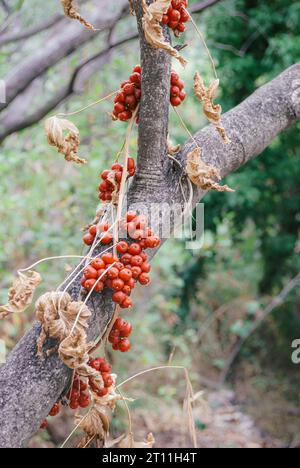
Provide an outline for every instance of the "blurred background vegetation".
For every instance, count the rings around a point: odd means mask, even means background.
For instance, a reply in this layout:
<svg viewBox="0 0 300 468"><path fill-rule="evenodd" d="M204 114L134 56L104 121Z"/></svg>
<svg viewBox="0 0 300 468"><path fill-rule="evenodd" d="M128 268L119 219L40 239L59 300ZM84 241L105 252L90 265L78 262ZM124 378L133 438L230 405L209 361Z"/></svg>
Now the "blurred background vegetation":
<svg viewBox="0 0 300 468"><path fill-rule="evenodd" d="M167 363L170 353L174 352L172 364L187 366L196 390L205 390L206 395L216 392L228 360L237 343L247 335L270 302L300 270L300 185L300 124L276 138L261 156L228 178L227 183L237 190L232 194L209 193L205 198L205 240L203 248L196 252L186 250L184 241L170 240L155 259L152 285L135 292L136 307L128 315L134 324L133 349L127 356L110 356L120 381L139 370ZM8 288L16 271L43 257L82 254L81 228L93 218L98 201L97 192L99 173L113 161L123 142L126 124L112 122L108 115L112 106L109 101L72 117L82 136L81 155L88 159L88 165L79 168L69 165L46 144L42 122L6 138L0 148L0 219L0 300L5 303ZM205 35L216 62L222 90L219 100L227 112L259 87L300 59L300 2L244 0L223 0L193 18ZM225 387L233 389L233 401L253 418L262 438L259 443L300 446L300 385L299 368L291 363L291 342L300 336L300 290L296 288L250 337L227 373ZM136 427L159 431L158 443L187 445L174 430L180 417L185 385L183 374L177 370L150 373L128 385L124 391L137 400L131 404ZM139 60L138 42L134 41L113 50L107 59L85 84L84 88L59 106L59 112L72 112L115 90ZM209 81L213 74L204 49L190 24L183 40L191 45L184 53L190 62L185 70L179 70L189 95L180 111L190 131L194 132L205 125L192 92L193 76L197 68ZM99 36L49 70L43 78L43 94L37 99L45 99L56 91L79 61L99 51ZM18 44L8 44L0 50L1 79L23 59L41 49L45 40L51 40L51 33L44 32ZM7 2L20 28L26 28L59 11L60 2L18 1ZM33 315L30 311L19 317L15 316L1 324L1 336L10 350L31 324ZM43 263L39 268L44 280L39 292L55 288L64 278L67 260ZM34 447L59 443L68 433L69 416L65 416L61 432L54 428L33 442ZM170 134L174 142L183 143L187 137L176 115L171 112ZM196 420L200 444L207 438L210 425L199 410ZM133 30L135 18L125 17L114 31L116 39ZM117 434L126 424L126 414L121 406L112 431ZM214 443L220 446L238 446L242 443L229 436ZM96 8L96 1L85 5L87 16ZM0 25L8 15L0 5ZM136 132L131 143L133 156L136 148ZM172 430L166 426L172 420Z"/></svg>

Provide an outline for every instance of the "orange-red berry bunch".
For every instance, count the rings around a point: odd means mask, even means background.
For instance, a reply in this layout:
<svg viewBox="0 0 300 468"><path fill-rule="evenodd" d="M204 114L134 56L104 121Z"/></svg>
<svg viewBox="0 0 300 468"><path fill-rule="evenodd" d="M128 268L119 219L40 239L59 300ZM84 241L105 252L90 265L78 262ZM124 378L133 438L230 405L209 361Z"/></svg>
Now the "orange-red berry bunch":
<svg viewBox="0 0 300 468"><path fill-rule="evenodd" d="M122 121L126 121L130 120L141 99L141 67L138 65L134 67L133 72L130 76L129 79L121 83L121 89L117 94L114 100L114 104L113 115L114 119Z"/></svg>
<svg viewBox="0 0 300 468"><path fill-rule="evenodd" d="M171 74L171 82L170 97L170 101L172 105L172 106L176 107L180 106L185 99L186 98L186 94L184 90L184 83L180 78L178 74L174 71L172 71Z"/></svg>
<svg viewBox="0 0 300 468"><path fill-rule="evenodd" d="M99 237L100 244L104 245L108 245L112 242L113 238L112 234L109 230L110 227L108 223L103 223L99 225L93 225L89 227L88 233L83 236L83 241L86 245L91 246L93 243L98 233Z"/></svg>
<svg viewBox="0 0 300 468"><path fill-rule="evenodd" d="M109 336L109 342L111 343L114 350L118 350L124 353L125 352L129 351L131 347L131 343L129 339L128 339L132 332L132 325L119 316L115 322Z"/></svg>
<svg viewBox="0 0 300 468"><path fill-rule="evenodd" d="M124 235L129 236L130 241L121 240L116 244L117 257L113 253L107 252L93 259L90 265L85 268L81 283L85 289L101 292L106 286L114 291L112 300L123 308L129 308L133 305L130 296L137 282L143 285L148 285L150 282L149 274L151 269L150 265L147 261L147 254L143 251L148 248L157 248L160 244L160 240L148 226L147 218L143 215L139 215L134 211L126 213L126 218L122 220L121 225ZM100 230L109 228L108 224L100 225Z"/></svg>
<svg viewBox="0 0 300 468"><path fill-rule="evenodd" d="M131 74L129 79L121 83L121 89L117 94L114 101L113 117L117 120L126 121L132 117L132 114L141 100L141 75L142 71L140 66L138 64L134 69L133 74ZM186 94L184 91L184 83L176 72L172 71L171 80L171 90L170 101L173 106L178 106L186 99ZM137 117L137 122L138 124L139 117Z"/></svg>
<svg viewBox="0 0 300 468"><path fill-rule="evenodd" d="M162 23L167 26L173 30L176 36L179 36L179 34L184 32L186 28L184 24L190 20L190 16L186 9L188 6L188 0L172 0L171 4L166 14L164 16L163 14Z"/></svg>
<svg viewBox="0 0 300 468"><path fill-rule="evenodd" d="M98 188L99 190L99 199L103 201L111 201L113 197L113 192L119 192L120 188L121 181L123 173L123 166L118 163L114 163L111 168L111 170L106 170L102 172L100 176L102 180ZM127 166L128 176L130 177L134 176L135 172L135 162L133 158L128 158Z"/></svg>
<svg viewBox="0 0 300 468"><path fill-rule="evenodd" d="M111 367L105 359L106 358L91 358L88 363L90 367L91 367L100 373L98 374L101 375L103 380L104 386L103 388L99 388L95 381L93 377L89 377L89 384L91 389L94 393L100 397L105 397L109 392L109 388L115 383L111 375Z"/></svg>

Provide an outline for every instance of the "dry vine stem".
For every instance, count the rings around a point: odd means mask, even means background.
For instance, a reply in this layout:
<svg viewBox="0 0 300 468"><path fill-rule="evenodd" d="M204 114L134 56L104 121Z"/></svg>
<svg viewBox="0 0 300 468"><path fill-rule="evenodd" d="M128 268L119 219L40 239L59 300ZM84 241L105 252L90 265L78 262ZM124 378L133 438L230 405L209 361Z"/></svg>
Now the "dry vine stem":
<svg viewBox="0 0 300 468"><path fill-rule="evenodd" d="M70 18L78 21L82 24L88 29L93 31L97 30L81 16L76 10L73 5L74 1L75 0L61 0L61 3L63 7L65 15Z"/></svg>
<svg viewBox="0 0 300 468"><path fill-rule="evenodd" d="M200 74L197 72L194 78L194 89L195 95L203 105L203 111L205 115L208 119L216 128L216 129L221 136L225 144L230 143L225 130L221 123L222 106L213 103L214 99L217 97L217 93L219 85L219 79L214 80L207 88Z"/></svg>
<svg viewBox="0 0 300 468"><path fill-rule="evenodd" d="M66 161L73 161L78 164L86 164L87 160L81 159L78 155L78 150L80 143L79 131L77 127L70 121L65 119L61 119L54 115L45 121L45 130L49 145L56 147L59 153L64 154ZM66 135L64 135L65 130L70 132Z"/></svg>
<svg viewBox="0 0 300 468"><path fill-rule="evenodd" d="M164 50L172 56L176 58L180 62L182 66L185 66L187 62L179 53L176 49L171 46L169 42L165 39L163 29L161 25L163 15L167 13L167 11L171 3L171 0L157 0L148 6L146 0L142 0L142 3L144 14L142 21L143 28L146 40L152 47Z"/></svg>
<svg viewBox="0 0 300 468"><path fill-rule="evenodd" d="M220 192L235 192L231 188L226 185L222 186L217 183L213 178L221 181L220 171L216 168L212 166L206 165L201 158L202 152L201 148L196 148L187 155L187 162L186 171L188 176L193 183L198 187L204 190L214 190Z"/></svg>
<svg viewBox="0 0 300 468"><path fill-rule="evenodd" d="M21 313L31 304L36 287L41 283L42 279L39 273L30 270L25 274L18 271L18 278L15 279L12 286L9 290L8 295L8 303L0 307L0 319L4 318L10 314L15 313Z"/></svg>

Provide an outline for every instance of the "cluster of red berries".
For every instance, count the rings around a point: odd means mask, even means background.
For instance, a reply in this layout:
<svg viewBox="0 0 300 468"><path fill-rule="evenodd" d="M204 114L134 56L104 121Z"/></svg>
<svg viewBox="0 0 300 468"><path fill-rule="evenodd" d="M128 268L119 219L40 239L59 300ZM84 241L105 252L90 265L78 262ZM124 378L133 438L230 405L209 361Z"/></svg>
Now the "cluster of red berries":
<svg viewBox="0 0 300 468"><path fill-rule="evenodd" d="M162 23L167 26L173 30L176 36L179 36L179 34L184 32L186 28L184 23L188 22L190 20L190 16L186 9L188 6L188 0L172 0L171 4L166 14L164 16L163 14Z"/></svg>
<svg viewBox="0 0 300 468"><path fill-rule="evenodd" d="M170 101L172 105L172 106L176 107L180 106L183 101L185 100L186 96L186 94L184 90L184 83L180 78L178 74L174 71L172 71L171 74L171 82L170 97Z"/></svg>
<svg viewBox="0 0 300 468"><path fill-rule="evenodd" d="M69 402L70 409L75 410L79 408L87 408L90 404L91 400L88 391L88 386L94 393L100 397L105 397L109 392L109 388L115 383L111 375L111 367L104 358L91 358L88 363L90 367L98 371L102 378L105 387L101 388L95 383L94 377L89 377L88 384L81 380L79 376L75 373L72 387L69 391L66 396ZM58 400L53 406L50 411L48 416L54 417L54 416L58 415L61 409L61 404ZM45 430L48 426L48 420L46 419L41 422L40 428Z"/></svg>
<svg viewBox="0 0 300 468"><path fill-rule="evenodd" d="M90 397L87 391L88 387L87 383L82 381L77 374L75 374L72 387L66 396L69 401L69 405L70 409L75 410L79 408L87 408L90 404ZM58 400L53 406L50 411L48 416L54 417L60 413L61 408L61 404ZM48 426L48 421L46 418L41 424L40 428L45 430Z"/></svg>
<svg viewBox="0 0 300 468"><path fill-rule="evenodd" d="M102 245L108 245L112 242L113 238L113 234L109 231L109 227L108 223L103 223L99 225L94 225L90 226L88 233L83 236L83 241L86 245L91 246L93 243L98 233L100 235L99 240Z"/></svg>
<svg viewBox="0 0 300 468"><path fill-rule="evenodd" d="M142 71L140 66L138 64L134 69L133 73L130 75L129 79L121 83L121 89L117 94L114 101L113 118L117 120L126 121L130 119L134 111L138 105L141 99L141 75ZM170 101L173 106L178 106L186 99L186 94L184 91L184 83L176 72L172 71L171 80L171 90ZM139 117L137 117L137 122L138 124Z"/></svg>
<svg viewBox="0 0 300 468"><path fill-rule="evenodd" d="M89 384L91 389L94 393L100 397L105 397L109 392L109 388L115 383L111 375L111 367L107 361L103 358L91 358L88 363L90 367L94 369L99 372L103 379L104 387L100 388L95 382L94 377L89 377Z"/></svg>
<svg viewBox="0 0 300 468"><path fill-rule="evenodd" d="M133 113L137 107L141 99L141 75L142 71L140 66L138 65L134 67L133 72L130 76L129 79L121 83L120 90L115 97L114 102L113 117L117 120L126 121L131 119ZM137 121L138 124L138 118Z"/></svg>
<svg viewBox="0 0 300 468"><path fill-rule="evenodd" d="M129 351L131 347L131 343L129 339L128 339L132 332L132 325L120 317L118 317L115 322L109 336L109 342L111 343L114 350L118 350L124 353L125 352Z"/></svg>
<svg viewBox="0 0 300 468"><path fill-rule="evenodd" d="M112 255L114 253L107 252L93 259L89 266L85 268L81 283L85 289L100 292L106 287L111 288L114 292L112 300L123 308L128 308L132 307L131 293L138 281L142 285L148 285L150 282L149 274L151 269L150 265L147 261L147 255L143 250L150 248L157 248L160 244L160 240L148 226L147 218L143 215L139 215L134 211L126 213L126 218L122 220L121 225L124 235L128 236L135 242L126 242L124 239L117 243L116 250L119 256ZM109 225L105 223L105 229L109 230ZM100 229L103 230L103 225L100 225Z"/></svg>
<svg viewBox="0 0 300 468"><path fill-rule="evenodd" d="M106 170L102 172L100 176L102 180L98 188L99 190L99 199L103 201L111 201L113 192L117 190L118 191L120 190L120 186L123 173L123 166L118 163L114 163L111 168L111 170ZM134 176L135 172L135 162L133 158L129 158L127 164L127 169L129 178L130 177Z"/></svg>

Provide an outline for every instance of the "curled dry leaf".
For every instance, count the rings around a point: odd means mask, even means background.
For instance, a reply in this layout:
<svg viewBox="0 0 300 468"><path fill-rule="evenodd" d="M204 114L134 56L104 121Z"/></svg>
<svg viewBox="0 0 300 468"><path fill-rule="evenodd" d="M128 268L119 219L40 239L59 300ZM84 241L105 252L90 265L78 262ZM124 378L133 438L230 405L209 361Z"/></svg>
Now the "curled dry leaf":
<svg viewBox="0 0 300 468"><path fill-rule="evenodd" d="M161 24L163 15L166 13L171 3L171 0L157 0L148 6L146 0L142 0L142 3L144 14L142 21L145 37L146 40L152 47L165 50L172 56L179 60L182 66L185 66L187 62L186 61L175 48L173 48L169 42L165 39L162 26Z"/></svg>
<svg viewBox="0 0 300 468"><path fill-rule="evenodd" d="M204 190L214 190L220 192L235 192L226 185L222 186L217 183L213 178L221 180L220 173L218 169L212 166L205 164L201 158L202 153L200 148L196 148L190 152L187 157L187 164L186 168L187 174L191 181L198 187Z"/></svg>
<svg viewBox="0 0 300 468"><path fill-rule="evenodd" d="M168 136L167 143L167 150L168 154L172 156L176 154L180 151L181 147L181 145L179 144L174 146L171 141L169 137Z"/></svg>
<svg viewBox="0 0 300 468"><path fill-rule="evenodd" d="M217 96L217 92L219 85L219 79L215 80L211 83L209 87L206 87L202 78L200 74L197 72L194 78L194 91L195 95L203 105L203 112L210 122L214 125L224 141L225 145L230 142L227 136L224 128L221 123L222 108L219 104L214 104L214 100Z"/></svg>
<svg viewBox="0 0 300 468"><path fill-rule="evenodd" d="M120 441L118 445L116 446L119 448L145 448L143 449L149 448L153 448L153 447L155 443L155 439L152 433L149 433L147 437L144 441L140 441L140 442L134 440L134 435L131 433L127 433Z"/></svg>
<svg viewBox="0 0 300 468"><path fill-rule="evenodd" d="M82 17L76 10L73 5L74 1L75 0L61 0L61 3L63 7L65 15L70 18L78 21L82 24L88 29L94 31L95 31L95 28Z"/></svg>
<svg viewBox="0 0 300 468"><path fill-rule="evenodd" d="M36 287L40 284L42 280L40 275L36 272L32 271L28 271L26 274L19 272L17 277L14 281L12 286L9 290L8 295L8 302L5 306L0 306L0 318L3 318L13 313L21 313L31 304Z"/></svg>
<svg viewBox="0 0 300 468"><path fill-rule="evenodd" d="M79 131L77 127L71 122L65 119L61 119L55 116L53 116L45 121L45 130L48 141L49 144L57 148L58 152L64 155L67 161L73 161L78 164L86 164L87 161L85 159L81 159L78 155L78 150L80 143ZM65 135L66 130L68 133Z"/></svg>

